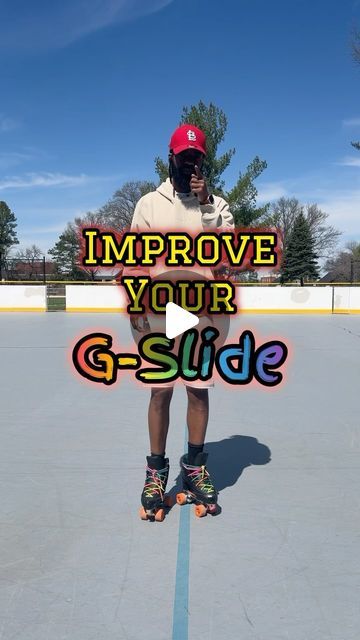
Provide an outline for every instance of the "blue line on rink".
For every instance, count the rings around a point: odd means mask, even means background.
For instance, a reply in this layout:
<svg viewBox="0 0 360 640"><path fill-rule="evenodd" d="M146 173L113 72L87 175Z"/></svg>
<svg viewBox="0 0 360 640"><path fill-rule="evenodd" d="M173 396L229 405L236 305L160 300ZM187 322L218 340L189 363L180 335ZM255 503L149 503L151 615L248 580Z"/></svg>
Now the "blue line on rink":
<svg viewBox="0 0 360 640"><path fill-rule="evenodd" d="M172 640L188 640L188 619L189 613L188 609L189 589L189 566L190 544L190 505L187 504L180 507L180 515L176 571L174 604L173 613L173 629ZM184 449L187 448L187 433L186 431Z"/></svg>

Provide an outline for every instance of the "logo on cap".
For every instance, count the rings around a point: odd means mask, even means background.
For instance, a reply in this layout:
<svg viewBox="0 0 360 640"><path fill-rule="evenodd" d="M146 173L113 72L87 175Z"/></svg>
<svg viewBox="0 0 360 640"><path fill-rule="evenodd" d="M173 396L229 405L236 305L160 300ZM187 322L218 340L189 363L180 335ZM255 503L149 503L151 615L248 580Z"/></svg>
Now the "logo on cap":
<svg viewBox="0 0 360 640"><path fill-rule="evenodd" d="M206 138L204 132L194 125L186 122L175 130L171 137L169 147L175 155L189 148L194 148L201 152L204 155L206 155Z"/></svg>

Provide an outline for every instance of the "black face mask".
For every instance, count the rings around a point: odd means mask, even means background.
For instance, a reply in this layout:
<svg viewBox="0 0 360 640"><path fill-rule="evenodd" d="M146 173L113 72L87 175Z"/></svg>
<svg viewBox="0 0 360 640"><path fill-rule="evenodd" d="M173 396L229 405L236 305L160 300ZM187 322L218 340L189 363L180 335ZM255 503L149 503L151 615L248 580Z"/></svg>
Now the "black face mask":
<svg viewBox="0 0 360 640"><path fill-rule="evenodd" d="M170 160L169 165L169 172L170 178L173 183L175 182L180 192L185 193L190 193L190 184L191 176L194 172L195 175L195 161L193 164L189 162L180 166L181 167L176 167L172 160Z"/></svg>

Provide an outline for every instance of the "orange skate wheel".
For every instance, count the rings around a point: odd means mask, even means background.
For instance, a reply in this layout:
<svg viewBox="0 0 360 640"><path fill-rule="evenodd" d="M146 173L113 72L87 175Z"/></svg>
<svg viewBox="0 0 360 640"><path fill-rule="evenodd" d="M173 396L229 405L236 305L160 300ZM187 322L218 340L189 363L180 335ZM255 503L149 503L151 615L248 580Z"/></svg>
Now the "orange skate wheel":
<svg viewBox="0 0 360 640"><path fill-rule="evenodd" d="M187 500L187 497L185 493L178 493L176 496L176 500L179 505L183 505L186 504Z"/></svg>
<svg viewBox="0 0 360 640"><path fill-rule="evenodd" d="M148 517L145 510L143 506L142 506L139 511L140 518L143 520L147 520L148 518Z"/></svg>
<svg viewBox="0 0 360 640"><path fill-rule="evenodd" d="M163 508L159 508L161 509L158 509L155 515L155 521L160 522L161 522L164 520L165 516L165 511Z"/></svg>
<svg viewBox="0 0 360 640"><path fill-rule="evenodd" d="M202 517L206 516L207 512L207 510L205 506L201 504L200 505L196 505L194 508L195 515L198 517Z"/></svg>
<svg viewBox="0 0 360 640"><path fill-rule="evenodd" d="M164 499L164 505L167 507L172 507L174 503L173 497L169 495L166 495Z"/></svg>

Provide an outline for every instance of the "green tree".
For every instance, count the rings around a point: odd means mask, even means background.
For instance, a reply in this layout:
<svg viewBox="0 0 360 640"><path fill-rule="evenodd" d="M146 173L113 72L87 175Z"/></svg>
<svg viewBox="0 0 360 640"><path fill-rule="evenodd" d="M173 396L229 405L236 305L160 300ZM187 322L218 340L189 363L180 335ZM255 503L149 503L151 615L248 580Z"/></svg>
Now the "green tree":
<svg viewBox="0 0 360 640"><path fill-rule="evenodd" d="M229 192L225 194L225 199L229 202L230 209L234 216L235 226L245 227L261 225L264 221L264 217L267 213L270 205L267 204L262 207L256 207L256 201L258 193L253 181L266 169L267 163L256 156L252 162L247 166L246 170L243 174L240 172L238 181L235 185Z"/></svg>
<svg viewBox="0 0 360 640"><path fill-rule="evenodd" d="M244 173L239 172L239 177L233 188L227 192L224 187L225 183L221 176L229 166L236 149L232 148L218 157L218 147L224 141L227 128L227 119L225 113L211 102L208 106L200 100L197 105L193 105L189 107L184 106L182 112L179 124L189 123L198 127L206 133L207 143L207 153L203 167L203 173L212 192L223 197L228 201L237 226L250 226L261 223L262 217L266 214L269 204L257 209L256 200L258 193L253 181L265 170L267 163L256 156L248 166ZM168 163L157 157L155 161L155 167L161 183L168 177Z"/></svg>
<svg viewBox="0 0 360 640"><path fill-rule="evenodd" d="M311 280L317 279L319 276L317 261L318 256L316 255L314 247L314 241L309 224L302 211L296 217L288 242L286 250L284 254L280 271L281 275L281 283L300 279L301 286L303 286L305 278Z"/></svg>
<svg viewBox="0 0 360 640"><path fill-rule="evenodd" d="M76 221L72 223L68 223L66 228L59 238L55 245L48 252L52 257L59 275L74 280L81 280L86 279L85 272L80 266L80 247L79 226Z"/></svg>
<svg viewBox="0 0 360 640"><path fill-rule="evenodd" d="M4 201L0 201L0 280L2 277L2 269L4 265L10 249L12 246L19 243L16 233L16 229L17 223L15 215Z"/></svg>

